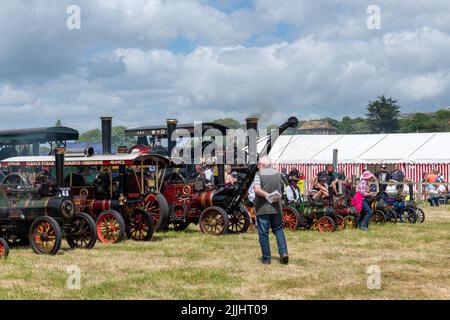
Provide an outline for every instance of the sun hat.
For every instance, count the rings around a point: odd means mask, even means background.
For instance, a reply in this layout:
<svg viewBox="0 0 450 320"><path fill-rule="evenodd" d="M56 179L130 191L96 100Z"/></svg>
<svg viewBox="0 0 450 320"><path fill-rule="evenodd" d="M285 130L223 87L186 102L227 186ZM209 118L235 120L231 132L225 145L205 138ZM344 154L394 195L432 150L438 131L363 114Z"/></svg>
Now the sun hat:
<svg viewBox="0 0 450 320"><path fill-rule="evenodd" d="M363 180L367 180L373 177L374 176L370 171L366 171L361 175L361 179Z"/></svg>

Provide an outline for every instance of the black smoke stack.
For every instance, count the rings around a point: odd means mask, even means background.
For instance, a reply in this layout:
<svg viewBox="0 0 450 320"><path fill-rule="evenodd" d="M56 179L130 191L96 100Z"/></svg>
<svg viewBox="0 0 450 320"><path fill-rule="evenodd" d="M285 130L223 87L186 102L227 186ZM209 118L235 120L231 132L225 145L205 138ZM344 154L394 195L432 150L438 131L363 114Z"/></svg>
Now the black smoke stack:
<svg viewBox="0 0 450 320"><path fill-rule="evenodd" d="M57 148L55 154L55 160L56 180L56 185L58 189L61 189L65 187L64 182L64 165L65 149L63 148Z"/></svg>
<svg viewBox="0 0 450 320"><path fill-rule="evenodd" d="M102 154L111 154L112 152L112 117L107 116L109 117L101 117L102 129Z"/></svg>
<svg viewBox="0 0 450 320"><path fill-rule="evenodd" d="M167 129L168 149L168 156L170 157L172 156L172 152L176 145L176 140L173 140L172 137L173 133L176 131L178 119L168 119L166 120L167 125Z"/></svg>
<svg viewBox="0 0 450 320"><path fill-rule="evenodd" d="M247 163L250 164L255 164L257 161L257 150L258 128L258 118L254 117L250 117L246 119L247 136L246 143L247 141L248 155Z"/></svg>

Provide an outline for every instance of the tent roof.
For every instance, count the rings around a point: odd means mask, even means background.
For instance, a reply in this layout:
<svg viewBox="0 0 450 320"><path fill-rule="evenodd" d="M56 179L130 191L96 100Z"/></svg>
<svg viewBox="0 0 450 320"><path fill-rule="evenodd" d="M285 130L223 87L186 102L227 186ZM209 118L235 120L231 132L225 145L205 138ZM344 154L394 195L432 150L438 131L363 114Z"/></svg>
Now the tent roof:
<svg viewBox="0 0 450 320"><path fill-rule="evenodd" d="M409 133L407 134L370 134L348 135L283 135L278 138L270 153L272 160L278 163L313 163L320 164L332 162L333 149L338 149L338 159L340 163L450 163L450 133ZM261 139L257 147L259 152L265 139Z"/></svg>

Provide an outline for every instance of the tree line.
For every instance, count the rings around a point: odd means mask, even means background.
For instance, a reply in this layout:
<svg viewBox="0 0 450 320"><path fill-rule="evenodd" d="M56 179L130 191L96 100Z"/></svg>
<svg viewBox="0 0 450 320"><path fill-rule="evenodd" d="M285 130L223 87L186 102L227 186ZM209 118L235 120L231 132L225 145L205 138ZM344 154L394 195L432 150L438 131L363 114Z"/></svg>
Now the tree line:
<svg viewBox="0 0 450 320"><path fill-rule="evenodd" d="M450 111L448 108L428 113L416 113L406 116L401 117L401 107L396 100L381 94L376 100L368 102L366 117L357 117L353 118L346 116L339 120L329 117L321 118L315 120L326 121L336 128L338 134L358 134L381 133L406 133L429 132L450 132ZM124 131L127 127L118 125L113 127L112 132L112 143L114 147L125 145L130 146L134 144L135 139L125 136ZM80 134L79 142L87 142L94 143L101 142L101 129L93 129ZM233 129L244 128L246 125L232 118L223 118L212 121ZM297 133L295 129L290 129L284 134L293 134ZM268 125L267 129L276 129L277 125ZM299 127L307 121L299 120ZM61 125L60 119L56 125Z"/></svg>
<svg viewBox="0 0 450 320"><path fill-rule="evenodd" d="M353 118L346 116L339 120L329 117L314 120L326 121L336 128L338 134L358 134L381 133L406 133L429 132L446 132L450 131L450 109L448 108L428 113L414 113L401 115L401 107L396 100L381 94L376 100L368 102L366 117L357 117ZM237 121L230 118L214 120L214 122L222 124L231 128L245 128L245 124L241 124ZM270 125L267 129L275 129L278 125ZM301 120L299 123L299 127L307 121ZM291 134L295 132L291 130L284 134Z"/></svg>

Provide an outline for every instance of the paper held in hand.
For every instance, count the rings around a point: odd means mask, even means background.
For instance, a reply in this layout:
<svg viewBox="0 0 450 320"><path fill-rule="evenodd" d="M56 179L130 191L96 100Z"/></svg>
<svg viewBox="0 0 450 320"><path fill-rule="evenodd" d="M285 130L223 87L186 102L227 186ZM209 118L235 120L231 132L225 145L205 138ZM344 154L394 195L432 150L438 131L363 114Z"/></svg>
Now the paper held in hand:
<svg viewBox="0 0 450 320"><path fill-rule="evenodd" d="M266 200L270 203L272 203L280 201L282 196L276 189L275 191L266 196Z"/></svg>

